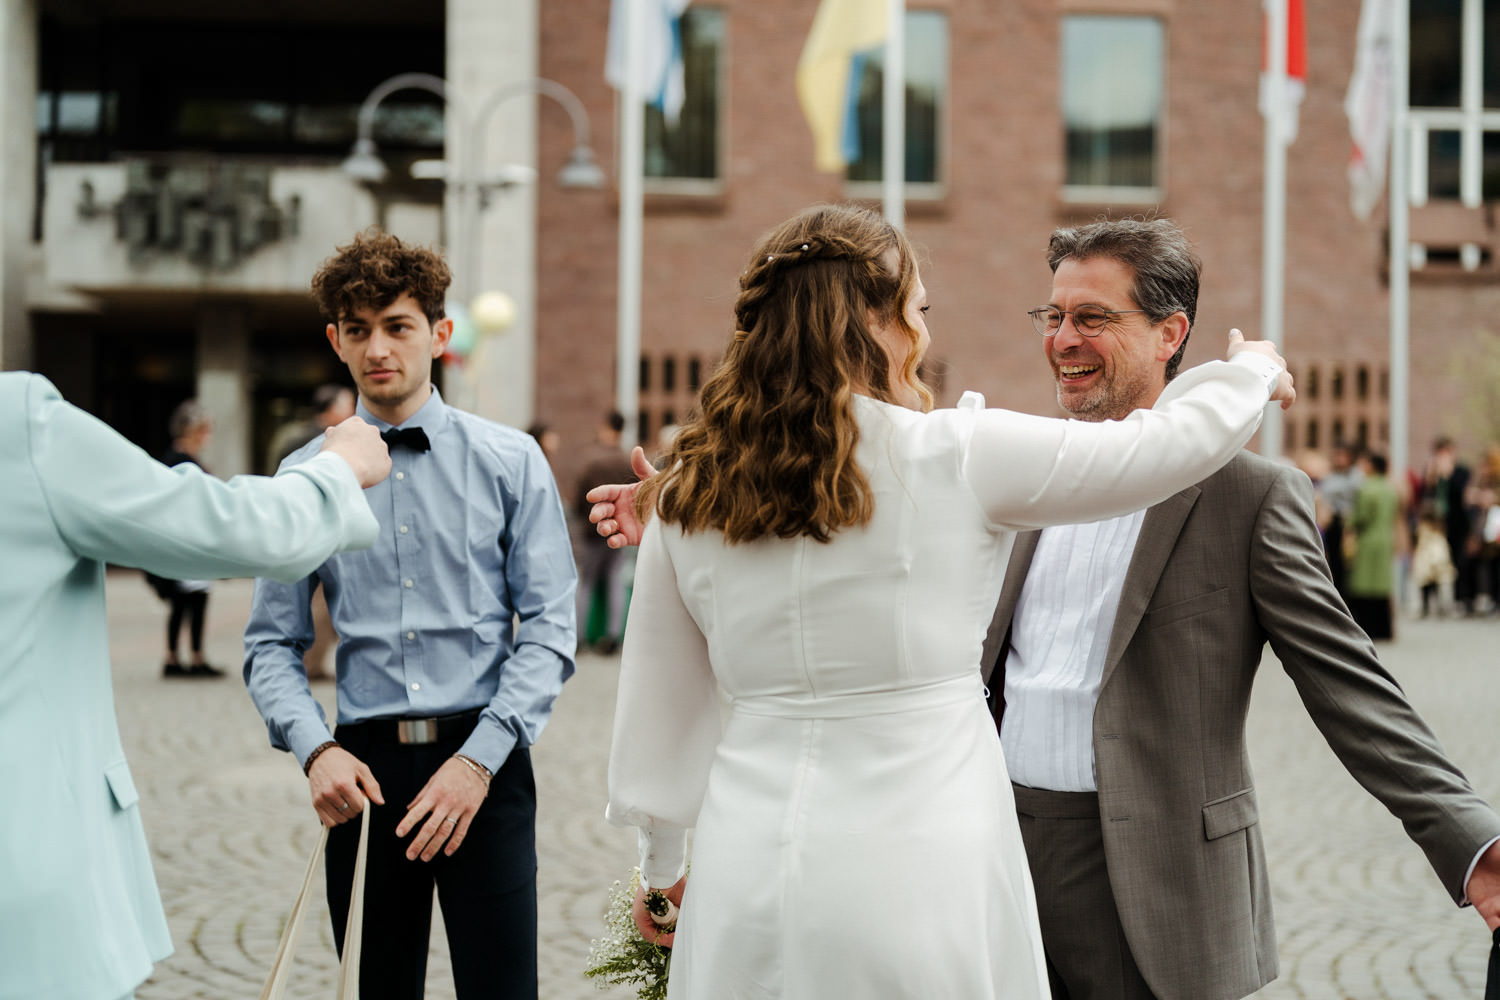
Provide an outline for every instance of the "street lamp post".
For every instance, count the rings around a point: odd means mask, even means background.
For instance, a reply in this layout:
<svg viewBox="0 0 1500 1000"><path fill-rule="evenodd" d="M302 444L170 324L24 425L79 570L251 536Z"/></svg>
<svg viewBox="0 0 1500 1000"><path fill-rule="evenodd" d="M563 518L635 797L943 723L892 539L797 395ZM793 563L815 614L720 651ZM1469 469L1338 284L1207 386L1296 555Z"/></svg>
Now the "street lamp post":
<svg viewBox="0 0 1500 1000"><path fill-rule="evenodd" d="M481 155L486 131L498 106L511 99L528 95L545 96L559 103L570 116L575 142L568 162L556 176L561 187L599 189L606 179L590 144L588 117L580 99L563 84L539 77L515 81L498 87L487 96L471 118L465 99L443 78L427 73L403 73L391 77L374 87L359 107L357 139L342 166L347 175L368 182L381 182L388 172L374 138L375 114L381 102L402 90L426 90L444 99L455 134L445 137L445 158L440 164L422 160L412 166L414 177L442 178L455 196L455 246L463 259L454 269L456 284L452 298L466 305L482 293L479 237L482 212L488 207L492 193L534 180L535 169L511 163L489 173L482 172ZM458 145L456 162L451 150Z"/></svg>

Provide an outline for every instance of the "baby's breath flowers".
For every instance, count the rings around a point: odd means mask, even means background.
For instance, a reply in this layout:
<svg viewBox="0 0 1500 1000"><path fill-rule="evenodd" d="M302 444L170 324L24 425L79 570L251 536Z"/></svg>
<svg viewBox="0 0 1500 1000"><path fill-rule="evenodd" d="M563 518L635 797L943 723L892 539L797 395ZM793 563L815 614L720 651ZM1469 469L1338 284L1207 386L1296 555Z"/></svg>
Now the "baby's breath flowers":
<svg viewBox="0 0 1500 1000"><path fill-rule="evenodd" d="M642 885L640 868L631 869L628 882L617 880L610 889L605 917L605 936L591 942L589 962L584 975L595 980L600 990L616 985L635 986L640 1000L665 1000L672 950L644 940L631 915L636 890ZM657 915L666 911L653 909L654 897L659 897L659 904L672 905L660 892L649 891L645 903Z"/></svg>

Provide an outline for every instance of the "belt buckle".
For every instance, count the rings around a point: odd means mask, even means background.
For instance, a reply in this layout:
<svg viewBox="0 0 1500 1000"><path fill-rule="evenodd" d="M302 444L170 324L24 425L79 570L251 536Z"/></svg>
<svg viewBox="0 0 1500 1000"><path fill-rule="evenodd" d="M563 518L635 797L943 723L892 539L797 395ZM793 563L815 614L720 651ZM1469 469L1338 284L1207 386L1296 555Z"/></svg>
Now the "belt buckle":
<svg viewBox="0 0 1500 1000"><path fill-rule="evenodd" d="M428 744L436 742L438 737L438 729L437 718L425 718L421 719L397 719L397 732L398 742L402 744Z"/></svg>

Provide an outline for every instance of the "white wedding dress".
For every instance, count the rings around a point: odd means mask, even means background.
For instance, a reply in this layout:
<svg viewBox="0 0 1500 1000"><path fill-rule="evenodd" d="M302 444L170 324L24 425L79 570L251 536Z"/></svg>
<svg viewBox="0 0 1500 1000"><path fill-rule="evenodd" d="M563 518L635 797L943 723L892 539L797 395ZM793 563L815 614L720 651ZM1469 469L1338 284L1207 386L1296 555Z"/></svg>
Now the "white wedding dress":
<svg viewBox="0 0 1500 1000"><path fill-rule="evenodd" d="M875 495L875 517L867 527L840 531L826 545L805 538L726 545L714 531L689 535L653 519L641 544L623 657L610 769L610 819L642 828L643 869L654 886L677 878L686 828L697 826L669 982L671 1000L799 1000L927 998L1045 1000L1049 995L1032 889L1003 756L976 667L1016 529L1114 516L1161 500L1217 469L1250 438L1278 368L1257 354L1241 361L1200 366L1176 380L1155 410L1103 425L1044 419L966 404L926 415L858 396L859 462Z"/></svg>

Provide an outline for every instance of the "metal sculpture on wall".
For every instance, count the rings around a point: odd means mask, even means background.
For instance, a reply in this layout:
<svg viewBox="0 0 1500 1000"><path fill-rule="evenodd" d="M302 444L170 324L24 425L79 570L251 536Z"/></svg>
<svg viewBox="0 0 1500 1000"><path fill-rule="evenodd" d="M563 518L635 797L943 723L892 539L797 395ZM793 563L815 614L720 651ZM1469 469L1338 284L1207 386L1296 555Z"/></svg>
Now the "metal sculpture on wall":
<svg viewBox="0 0 1500 1000"><path fill-rule="evenodd" d="M292 194L283 208L271 199L269 165L223 161L175 163L136 159L126 162L126 191L113 207L99 204L92 183L82 182L78 212L85 219L113 213L116 225L116 238L126 244L132 265L142 265L160 254L180 254L203 270L229 271L260 246L297 235L301 208L301 197Z"/></svg>

